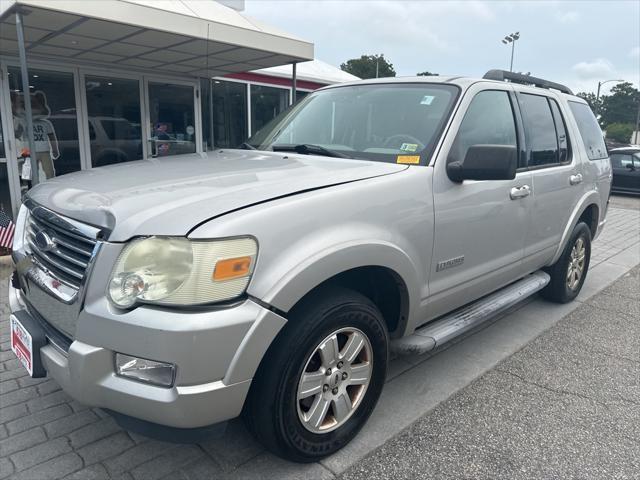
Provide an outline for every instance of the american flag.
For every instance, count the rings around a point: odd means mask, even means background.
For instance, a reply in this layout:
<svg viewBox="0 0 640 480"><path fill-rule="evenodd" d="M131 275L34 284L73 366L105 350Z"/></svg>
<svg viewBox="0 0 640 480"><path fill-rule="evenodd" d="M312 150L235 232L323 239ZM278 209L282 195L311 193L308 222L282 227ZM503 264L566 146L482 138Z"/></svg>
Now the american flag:
<svg viewBox="0 0 640 480"><path fill-rule="evenodd" d="M0 247L11 248L13 241L15 226L13 222L9 216L5 212L0 210Z"/></svg>

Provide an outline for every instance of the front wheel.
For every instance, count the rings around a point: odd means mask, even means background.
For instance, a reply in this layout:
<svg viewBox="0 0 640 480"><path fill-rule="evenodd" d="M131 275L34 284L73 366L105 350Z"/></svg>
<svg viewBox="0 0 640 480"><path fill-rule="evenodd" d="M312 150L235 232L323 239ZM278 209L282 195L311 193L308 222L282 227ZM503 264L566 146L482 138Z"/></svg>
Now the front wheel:
<svg viewBox="0 0 640 480"><path fill-rule="evenodd" d="M354 437L369 417L379 397L385 378L388 359L388 335L380 311L370 300L356 292L344 289L330 288L313 294L292 310L288 323L267 353L254 379L244 413L245 421L256 437L271 451L287 459L300 462L315 461L331 454L343 447Z"/></svg>
<svg viewBox="0 0 640 480"><path fill-rule="evenodd" d="M591 247L591 231L585 223L581 222L576 225L568 242L562 254L555 264L545 270L551 277L551 281L541 292L542 296L547 299L559 303L566 303L572 301L579 293L584 283L587 273L590 261Z"/></svg>

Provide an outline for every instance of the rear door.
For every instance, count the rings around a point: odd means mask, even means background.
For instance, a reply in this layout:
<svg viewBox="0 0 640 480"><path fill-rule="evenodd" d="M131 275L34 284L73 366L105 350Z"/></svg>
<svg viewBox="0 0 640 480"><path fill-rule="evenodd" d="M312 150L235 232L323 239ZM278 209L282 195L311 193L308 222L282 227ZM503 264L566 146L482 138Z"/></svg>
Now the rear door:
<svg viewBox="0 0 640 480"><path fill-rule="evenodd" d="M582 169L580 159L573 153L566 120L566 115L555 98L539 93L519 92L517 96L525 130L527 159L526 168L531 172L533 185L531 214L528 221L524 252L524 264L530 270L536 269L546 264L555 254L568 221L584 190Z"/></svg>
<svg viewBox="0 0 640 480"><path fill-rule="evenodd" d="M489 91L486 83L478 82L467 91L434 167L434 184L435 224L433 257L429 285L431 296L429 311L431 318L474 300L497 289L521 276L524 239L528 216L530 199L528 194L531 184L531 173L524 171L518 172L515 180L485 181L466 180L461 183L451 182L446 173L447 163L464 157L471 145L508 145L517 147L522 143L516 121L513 91L510 85L492 85ZM520 188L525 194L513 193Z"/></svg>

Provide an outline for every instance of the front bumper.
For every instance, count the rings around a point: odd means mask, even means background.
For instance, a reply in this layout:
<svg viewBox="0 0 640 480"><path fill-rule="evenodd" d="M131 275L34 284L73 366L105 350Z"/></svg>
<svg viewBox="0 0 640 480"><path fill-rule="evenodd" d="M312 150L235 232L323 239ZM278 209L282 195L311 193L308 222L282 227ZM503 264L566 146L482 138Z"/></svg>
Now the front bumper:
<svg viewBox="0 0 640 480"><path fill-rule="evenodd" d="M179 312L150 308L139 308L127 313L114 313L105 298L85 306L78 318L75 337L66 350L51 340L40 350L43 365L49 376L56 380L68 394L83 404L104 408L132 417L164 426L180 428L194 428L206 426L233 418L240 414L254 374L267 348L285 322L284 318L250 300L229 308L216 310ZM177 366L175 385L170 388L158 387L115 375L115 352L172 363ZM30 307L20 291L9 284L10 311L29 311Z"/></svg>

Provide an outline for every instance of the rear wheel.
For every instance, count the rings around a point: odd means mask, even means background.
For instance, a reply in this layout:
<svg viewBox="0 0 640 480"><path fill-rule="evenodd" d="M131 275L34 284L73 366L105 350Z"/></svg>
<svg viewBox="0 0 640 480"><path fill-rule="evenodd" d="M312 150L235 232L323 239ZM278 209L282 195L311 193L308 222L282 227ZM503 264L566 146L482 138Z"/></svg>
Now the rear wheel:
<svg viewBox="0 0 640 480"><path fill-rule="evenodd" d="M591 250L591 231L585 223L581 222L576 225L568 242L561 256L556 263L547 269L547 273L551 276L551 281L541 292L542 296L547 299L559 303L566 303L572 301L579 293L584 283L589 266Z"/></svg>
<svg viewBox="0 0 640 480"><path fill-rule="evenodd" d="M288 324L268 351L254 379L244 413L247 424L261 443L271 451L290 460L302 462L314 461L331 454L347 444L357 433L369 417L379 397L385 379L388 357L388 337L381 313L366 297L346 289L328 288L313 294L292 310Z"/></svg>

